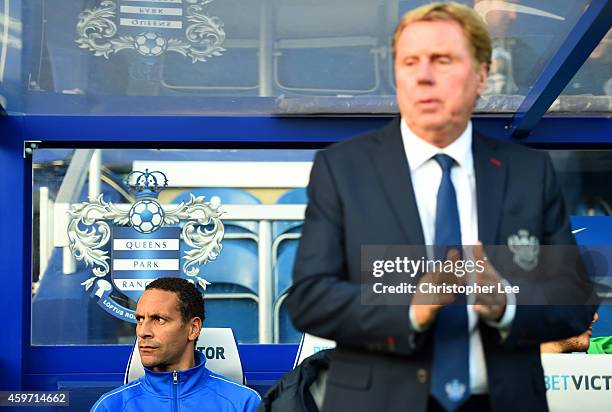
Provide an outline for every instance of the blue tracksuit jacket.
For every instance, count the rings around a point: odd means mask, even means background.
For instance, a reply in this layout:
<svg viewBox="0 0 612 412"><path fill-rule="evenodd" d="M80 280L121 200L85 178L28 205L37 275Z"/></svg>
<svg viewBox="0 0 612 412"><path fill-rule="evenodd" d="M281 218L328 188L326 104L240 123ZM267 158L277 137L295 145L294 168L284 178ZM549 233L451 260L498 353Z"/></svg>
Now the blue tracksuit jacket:
<svg viewBox="0 0 612 412"><path fill-rule="evenodd" d="M196 366L188 370L171 372L155 372L145 368L145 375L138 379L102 395L98 401L92 406L91 412L117 412L121 411L132 412L140 411L147 412L161 411L184 412L254 412L260 401L260 396L253 390L212 372L205 367L206 357L196 350Z"/></svg>

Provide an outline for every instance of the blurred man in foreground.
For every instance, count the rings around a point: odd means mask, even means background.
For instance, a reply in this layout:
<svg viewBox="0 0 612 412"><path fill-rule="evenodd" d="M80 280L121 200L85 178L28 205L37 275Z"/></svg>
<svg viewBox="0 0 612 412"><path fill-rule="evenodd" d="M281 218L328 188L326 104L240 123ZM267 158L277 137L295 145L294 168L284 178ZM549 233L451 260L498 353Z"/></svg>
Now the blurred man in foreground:
<svg viewBox="0 0 612 412"><path fill-rule="evenodd" d="M171 410L209 412L228 410L244 412L254 411L259 403L260 397L255 391L214 373L205 367L206 357L200 352L195 350L195 345L201 330L204 317L204 302L201 294L194 285L186 280L178 278L159 278L148 285L138 302L136 311L138 348L145 371L144 376L104 395L92 406L92 412L107 411L152 411Z"/></svg>
<svg viewBox="0 0 612 412"><path fill-rule="evenodd" d="M484 263L484 271L478 275L478 284L505 286L509 283L485 256L482 245L525 245L532 249L541 245L573 245L574 241L551 161L545 153L482 136L474 131L470 119L476 101L486 87L493 46L483 21L472 9L452 2L427 4L404 15L394 34L393 45L398 102L401 115L383 129L340 143L316 154L308 189L309 202L293 273L293 285L286 303L294 324L302 331L338 342L332 355L322 411L547 411L547 406L539 343L575 335L587 329L595 308L585 307L520 305L523 294L469 296L471 304L460 303L462 296L437 293L423 297L419 292L400 295L403 305L377 304L382 300L368 292L368 271L361 272L364 245L434 245L438 248L474 246L474 257ZM555 290L573 292L578 300L590 294L569 268L553 273ZM534 276L524 264L534 256L519 248L515 256L525 270L525 278ZM429 272L420 279L435 282L441 277ZM543 303L549 297L543 288Z"/></svg>

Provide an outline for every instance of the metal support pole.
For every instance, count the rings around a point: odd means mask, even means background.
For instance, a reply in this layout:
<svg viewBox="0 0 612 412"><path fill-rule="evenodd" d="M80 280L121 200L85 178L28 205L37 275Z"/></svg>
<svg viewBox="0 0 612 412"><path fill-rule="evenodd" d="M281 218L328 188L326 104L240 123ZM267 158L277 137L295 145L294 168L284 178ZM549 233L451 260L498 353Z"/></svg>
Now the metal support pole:
<svg viewBox="0 0 612 412"><path fill-rule="evenodd" d="M259 96L265 97L268 96L272 96L272 27L272 20L270 13L269 0L262 0L260 11L260 25L259 48Z"/></svg>
<svg viewBox="0 0 612 412"><path fill-rule="evenodd" d="M72 254L69 247L65 246L63 247L62 266L62 270L63 274L72 274L76 272L76 260Z"/></svg>
<svg viewBox="0 0 612 412"><path fill-rule="evenodd" d="M273 339L273 291L271 253L272 240L271 227L271 222L267 220L259 220L259 241L258 246L259 268L259 304L258 308L259 318L259 343L272 343Z"/></svg>
<svg viewBox="0 0 612 412"><path fill-rule="evenodd" d="M49 259L53 250L53 225L54 221L53 216L53 202L49 196L49 187L40 187L39 192L39 277L38 281L41 281L47 268Z"/></svg>
<svg viewBox="0 0 612 412"><path fill-rule="evenodd" d="M101 153L101 149L97 149L93 151L89 167L88 194L89 198L97 198L101 192L101 160L102 158Z"/></svg>

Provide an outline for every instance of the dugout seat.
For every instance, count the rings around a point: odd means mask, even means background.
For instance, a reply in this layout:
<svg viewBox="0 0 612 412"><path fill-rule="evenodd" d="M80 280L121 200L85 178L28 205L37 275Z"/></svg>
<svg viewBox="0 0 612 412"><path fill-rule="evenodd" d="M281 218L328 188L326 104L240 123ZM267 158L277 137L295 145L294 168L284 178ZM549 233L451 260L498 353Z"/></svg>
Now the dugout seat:
<svg viewBox="0 0 612 412"><path fill-rule="evenodd" d="M197 344L197 350L201 351L206 357L206 367L213 372L226 377L237 383L246 384L246 380L244 374L239 354L235 337L231 328L202 328ZM142 364L137 344L135 343L129 358L124 376L124 384L140 378L144 375L144 368Z"/></svg>

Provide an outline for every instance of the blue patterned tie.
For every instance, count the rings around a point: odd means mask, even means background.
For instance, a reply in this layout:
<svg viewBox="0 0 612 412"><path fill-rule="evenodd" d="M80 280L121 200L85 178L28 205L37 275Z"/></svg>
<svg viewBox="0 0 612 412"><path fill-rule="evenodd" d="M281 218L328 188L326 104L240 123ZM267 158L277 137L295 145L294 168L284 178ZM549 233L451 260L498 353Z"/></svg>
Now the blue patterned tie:
<svg viewBox="0 0 612 412"><path fill-rule="evenodd" d="M470 397L469 378L469 344L467 311L465 305L465 295L457 295L454 304L442 308L438 313L434 333L434 346L432 372L431 395L448 411L454 411ZM449 249L453 247L461 249L461 231L456 193L451 178L451 170L455 162L449 155L439 154L434 157L442 169L442 177L438 191L437 200L435 230L435 258L444 260Z"/></svg>

